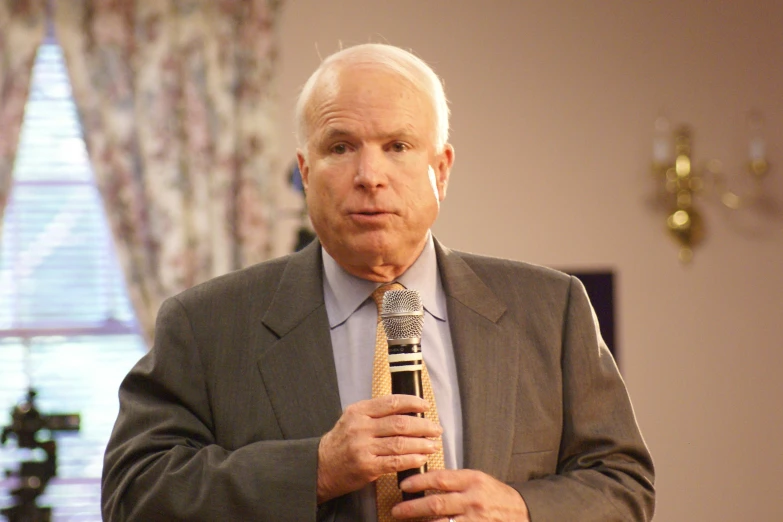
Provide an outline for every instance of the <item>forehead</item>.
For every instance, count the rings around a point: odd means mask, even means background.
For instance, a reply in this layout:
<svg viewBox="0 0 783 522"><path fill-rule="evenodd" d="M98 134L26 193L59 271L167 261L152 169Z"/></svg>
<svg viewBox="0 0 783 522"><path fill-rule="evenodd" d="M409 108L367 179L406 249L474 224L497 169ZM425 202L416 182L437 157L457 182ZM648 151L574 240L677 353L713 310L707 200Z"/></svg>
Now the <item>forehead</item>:
<svg viewBox="0 0 783 522"><path fill-rule="evenodd" d="M407 132L427 134L434 131L434 109L428 94L411 80L400 74L378 67L365 65L326 71L319 80L306 113L311 136L317 139L325 134L333 134L337 131L354 132L385 132L392 128L404 128Z"/></svg>

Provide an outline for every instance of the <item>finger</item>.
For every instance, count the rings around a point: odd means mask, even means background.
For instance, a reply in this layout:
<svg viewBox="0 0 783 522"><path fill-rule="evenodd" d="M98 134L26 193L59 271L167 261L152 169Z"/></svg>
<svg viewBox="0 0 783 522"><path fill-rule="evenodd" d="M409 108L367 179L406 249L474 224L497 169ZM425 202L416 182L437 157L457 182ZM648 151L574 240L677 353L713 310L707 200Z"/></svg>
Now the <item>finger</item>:
<svg viewBox="0 0 783 522"><path fill-rule="evenodd" d="M422 413L427 410L429 403L423 399L412 395L398 394L392 394L358 402L353 405L362 413L373 418L379 418L397 414L414 413Z"/></svg>
<svg viewBox="0 0 783 522"><path fill-rule="evenodd" d="M465 504L462 493L445 493L441 494L432 494L419 499L401 502L392 508L392 515L396 518L404 519L437 516L448 518L450 516L455 518L459 515L465 513Z"/></svg>
<svg viewBox="0 0 783 522"><path fill-rule="evenodd" d="M398 394L392 394L379 397L357 403L362 405L363 413L374 418L379 418L391 415L411 413L423 413L427 411L429 404L426 400L412 395Z"/></svg>
<svg viewBox="0 0 783 522"><path fill-rule="evenodd" d="M396 437L386 437L373 439L371 446L372 453L378 456L403 455L406 454L431 454L436 452L441 445L438 441L434 441L426 438L418 437L394 436Z"/></svg>
<svg viewBox="0 0 783 522"><path fill-rule="evenodd" d="M435 470L422 474L414 475L404 480L400 485L401 489L406 492L417 492L421 491L434 490L446 492L458 492L466 490L470 482L472 470Z"/></svg>
<svg viewBox="0 0 783 522"><path fill-rule="evenodd" d="M376 457L375 465L373 469L376 471L378 476L385 474L422 467L427 461L428 455L416 454L408 454L406 455L396 455Z"/></svg>
<svg viewBox="0 0 783 522"><path fill-rule="evenodd" d="M412 437L439 437L442 433L442 427L429 419L405 415L391 415L375 421L373 427L373 435L377 437L405 436Z"/></svg>

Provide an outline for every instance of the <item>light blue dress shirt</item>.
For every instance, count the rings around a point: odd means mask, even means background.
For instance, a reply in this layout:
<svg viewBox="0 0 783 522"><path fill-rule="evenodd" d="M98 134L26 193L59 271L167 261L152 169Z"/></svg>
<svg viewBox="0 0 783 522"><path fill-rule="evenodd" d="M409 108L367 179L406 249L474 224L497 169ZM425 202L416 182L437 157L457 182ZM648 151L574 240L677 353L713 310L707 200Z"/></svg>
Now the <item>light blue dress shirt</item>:
<svg viewBox="0 0 783 522"><path fill-rule="evenodd" d="M324 295L337 374L339 393L343 410L349 405L372 397L372 376L377 319L376 305L370 297L379 284L358 278L346 272L326 251L322 249L324 269ZM407 288L419 291L425 312L422 339L422 352L431 380L440 422L444 430L442 437L446 469L460 469L463 461L462 417L456 368L447 315L445 294L442 286L432 237L429 233L425 247L417 260L397 281ZM371 483L361 491L361 520L373 522L377 521L374 487ZM337 515L336 522L356 519L354 514Z"/></svg>

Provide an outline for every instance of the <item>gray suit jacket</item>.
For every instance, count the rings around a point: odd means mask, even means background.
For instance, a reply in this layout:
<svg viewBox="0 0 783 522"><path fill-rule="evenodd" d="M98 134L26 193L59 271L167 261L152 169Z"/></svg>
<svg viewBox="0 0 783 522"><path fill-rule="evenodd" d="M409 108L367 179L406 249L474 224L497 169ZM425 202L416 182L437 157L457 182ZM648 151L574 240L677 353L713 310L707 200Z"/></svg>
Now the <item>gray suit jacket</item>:
<svg viewBox="0 0 783 522"><path fill-rule="evenodd" d="M320 246L317 241L301 252L219 277L168 300L159 313L154 347L131 371L120 388L120 412L105 455L102 497L105 521L299 521L328 520L335 512L349 509L354 495L346 495L316 508L317 447L321 436L337 422L341 410L323 291ZM517 488L528 504L533 522L650 520L654 508L653 467L616 365L597 334L592 311L579 280L549 269L447 250L436 241L437 258L445 290L463 413L464 467L481 470Z"/></svg>

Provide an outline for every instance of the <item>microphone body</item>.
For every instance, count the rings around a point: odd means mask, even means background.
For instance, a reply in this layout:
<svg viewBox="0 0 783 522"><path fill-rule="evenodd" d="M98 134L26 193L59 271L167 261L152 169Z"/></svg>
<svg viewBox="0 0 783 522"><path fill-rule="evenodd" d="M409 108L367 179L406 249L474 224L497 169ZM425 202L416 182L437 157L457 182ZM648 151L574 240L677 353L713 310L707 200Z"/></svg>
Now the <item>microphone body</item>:
<svg viewBox="0 0 783 522"><path fill-rule="evenodd" d="M421 335L423 327L423 309L418 291L412 290L389 290L384 295L381 317L382 323L387 335L392 394L406 394L423 398L422 376L423 360L421 349ZM426 462L423 466L398 472L398 484L409 476L427 472ZM424 497L424 492L410 493L402 492L403 500L408 500ZM411 413L407 415L423 418L424 413Z"/></svg>
<svg viewBox="0 0 783 522"><path fill-rule="evenodd" d="M393 394L402 394L413 395L423 399L422 376L421 378L422 358L420 344L411 344L393 345L389 344L389 350L391 377L391 388ZM420 467L398 472L398 485L406 478L416 474L424 473L428 470L426 463ZM424 493L410 493L402 492L404 500L424 497ZM423 418L425 413L411 413L407 415ZM397 362L390 362L396 357L404 360Z"/></svg>

